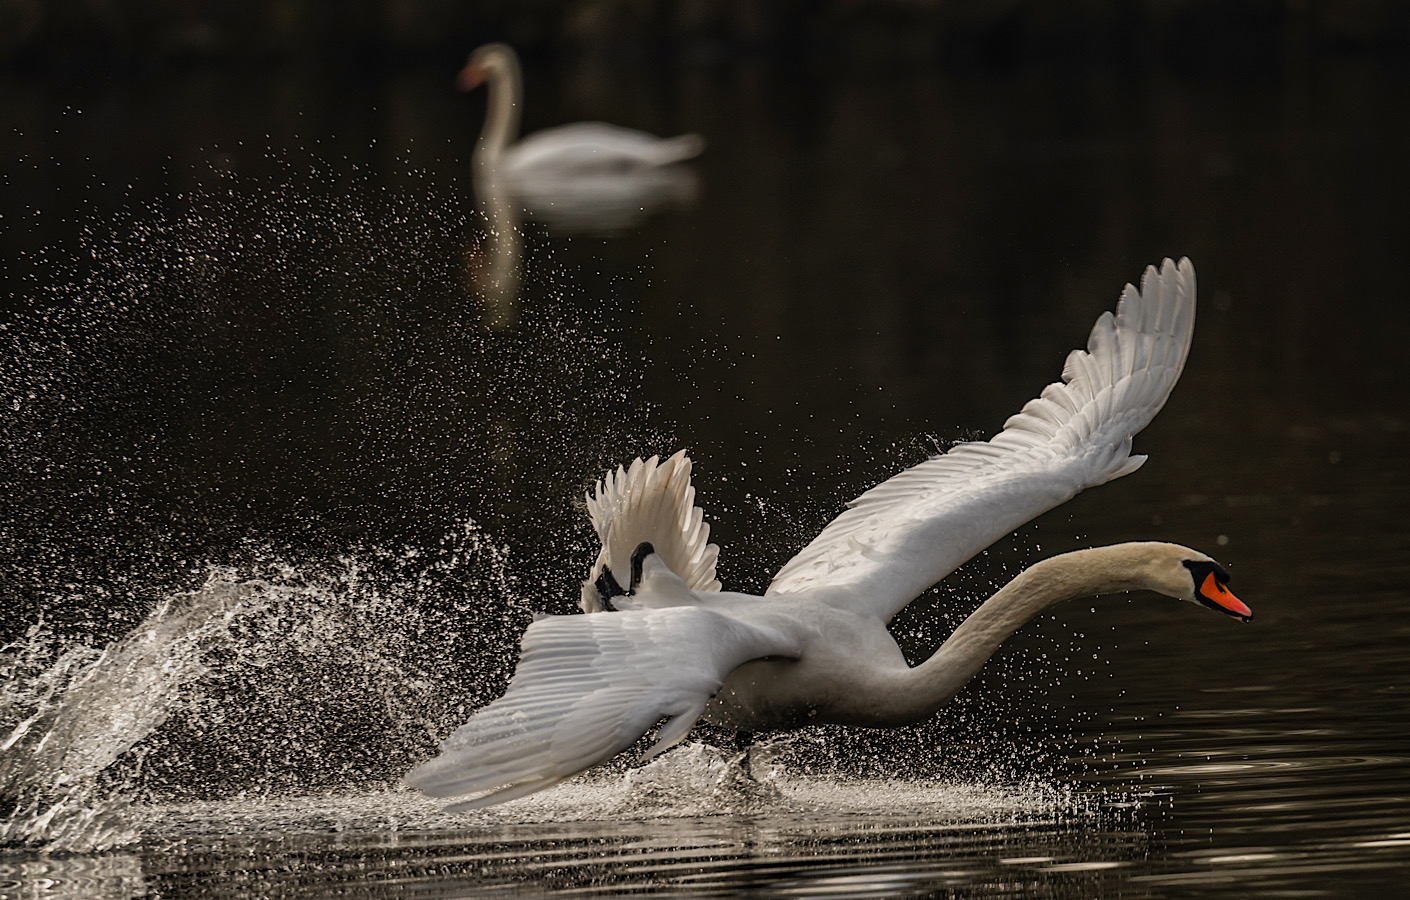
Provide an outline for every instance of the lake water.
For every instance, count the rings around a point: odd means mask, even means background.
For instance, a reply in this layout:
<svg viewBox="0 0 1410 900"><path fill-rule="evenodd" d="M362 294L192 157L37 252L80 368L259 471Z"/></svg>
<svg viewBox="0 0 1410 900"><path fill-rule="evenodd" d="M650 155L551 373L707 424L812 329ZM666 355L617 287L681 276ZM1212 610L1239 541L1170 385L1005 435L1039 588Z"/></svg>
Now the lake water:
<svg viewBox="0 0 1410 900"><path fill-rule="evenodd" d="M1410 416L1406 285L1410 80L1403 68L1330 57L1263 74L1090 67L961 73L857 59L829 69L740 62L645 70L607 61L529 72L525 128L599 118L664 134L699 131L709 143L669 208L606 234L524 222L521 285L493 295L484 285L503 247L478 209L468 165L485 99L451 90L451 67L341 78L315 71L192 72L111 86L2 85L0 276L6 289L0 370L0 813L0 897L619 895L1145 897L1392 896L1410 862L1410 529ZM715 751L693 742L640 772L620 764L523 801L455 817L396 785L467 712L501 692L530 611L570 612L594 550L580 496L611 465L689 447L726 587L755 591L855 493L957 439L987 436L1059 372L1063 357L1146 264L1184 254L1196 261L1201 289L1195 344L1175 395L1136 446L1151 459L1139 473L1082 495L979 556L897 619L897 636L921 658L981 599L1029 561L1076 547L1142 538L1184 542L1219 558L1256 615L1250 625L1146 596L1078 602L1031 623L933 723L889 734L820 728L772 746L761 786L722 781Z"/></svg>

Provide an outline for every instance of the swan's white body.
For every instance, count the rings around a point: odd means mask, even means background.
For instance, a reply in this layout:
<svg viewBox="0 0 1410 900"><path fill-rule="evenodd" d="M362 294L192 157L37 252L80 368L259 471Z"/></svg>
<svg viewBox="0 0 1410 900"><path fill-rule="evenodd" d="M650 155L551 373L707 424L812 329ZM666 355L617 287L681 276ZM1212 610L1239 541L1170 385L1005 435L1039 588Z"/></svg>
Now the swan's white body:
<svg viewBox="0 0 1410 900"><path fill-rule="evenodd" d="M486 119L473 156L477 189L485 199L493 195L511 195L519 205L553 225L577 231L613 231L633 225L657 208L693 200L699 187L693 172L674 164L693 158L703 150L704 142L700 135L690 134L664 139L646 133L599 122L582 122L545 129L515 141L519 129L522 81L516 53L504 44L490 44L475 50L459 76L459 87L467 90L487 81L489 97Z"/></svg>
<svg viewBox="0 0 1410 900"><path fill-rule="evenodd" d="M499 150L498 165L502 171L519 179L534 177L552 177L562 174L588 175L592 173L661 167L693 158L703 150L703 139L693 134L664 139L642 132L599 122L581 122L541 130ZM494 148L486 147L486 152L493 152Z"/></svg>
<svg viewBox="0 0 1410 900"><path fill-rule="evenodd" d="M982 605L928 661L911 668L885 625L896 612L975 553L1021 524L1083 490L1136 470L1145 457L1130 455L1132 439L1163 406L1184 365L1194 325L1195 279L1191 263L1165 261L1162 271L1148 268L1140 292L1128 284L1116 314L1099 317L1086 348L1069 354L1061 382L1049 386L987 442L965 443L893 477L863 494L778 573L762 598L722 591L714 573L716 553L689 483L690 461L681 453L662 463L654 458L608 475L587 502L603 548L582 590L585 615L545 617L528 627L517 671L505 696L478 712L442 744L441 755L410 772L408 782L434 796L480 795L453 808L470 808L517 797L556 783L621 752L663 719L651 756L681 739L699 717L746 732L821 723L891 727L924 719L951 698L1010 634L1046 606L1072 597L1137 589L1154 590L1247 618L1251 612L1222 587L1228 575L1205 555L1176 545L1139 543L1081 551L1038 562Z"/></svg>

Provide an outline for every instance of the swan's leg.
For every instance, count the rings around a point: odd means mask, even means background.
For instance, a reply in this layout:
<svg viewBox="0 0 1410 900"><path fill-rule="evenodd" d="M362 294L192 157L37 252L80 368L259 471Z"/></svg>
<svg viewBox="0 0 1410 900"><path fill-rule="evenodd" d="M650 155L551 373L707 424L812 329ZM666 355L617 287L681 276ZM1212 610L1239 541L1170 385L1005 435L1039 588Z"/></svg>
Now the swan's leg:
<svg viewBox="0 0 1410 900"><path fill-rule="evenodd" d="M611 601L613 597L624 596L628 593L620 586L611 570L605 566L594 584L604 603L611 609Z"/></svg>
<svg viewBox="0 0 1410 900"><path fill-rule="evenodd" d="M757 782L752 770L751 759L751 750L754 744L755 732L749 731L735 731L732 737L733 755L730 765L736 765L742 770L743 776L748 781Z"/></svg>
<svg viewBox="0 0 1410 900"><path fill-rule="evenodd" d="M758 736L758 732L743 730L737 731L724 726L707 723L697 723L697 736L705 743L717 748L728 760L731 767L739 770L742 780L761 784L752 771L752 750Z"/></svg>

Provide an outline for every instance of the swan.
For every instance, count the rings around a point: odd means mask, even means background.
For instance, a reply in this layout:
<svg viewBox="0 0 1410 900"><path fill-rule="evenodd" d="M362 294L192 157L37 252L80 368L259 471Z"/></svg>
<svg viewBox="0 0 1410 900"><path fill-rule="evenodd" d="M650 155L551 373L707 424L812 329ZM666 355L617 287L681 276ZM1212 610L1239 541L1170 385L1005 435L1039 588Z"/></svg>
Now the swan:
<svg viewBox="0 0 1410 900"><path fill-rule="evenodd" d="M699 189L694 174L676 164L701 154L705 140L695 133L664 139L646 133L599 122L582 122L545 129L515 141L520 126L522 79L517 55L511 47L496 42L474 50L457 78L458 88L467 91L488 83L489 97L486 118L472 158L477 188L482 197L495 193L511 193L522 206L553 224L579 231L622 229L636 223L649 212L671 203L689 203Z"/></svg>
<svg viewBox="0 0 1410 900"><path fill-rule="evenodd" d="M506 694L477 712L442 743L439 755L409 771L405 781L432 797L474 796L446 807L453 811L483 807L541 790L607 760L661 723L648 759L682 739L698 719L745 732L792 729L815 723L892 728L925 720L955 695L1012 633L1046 608L1077 597L1141 590L1190 601L1248 622L1252 611L1228 590L1229 573L1206 554L1170 543L1134 542L1064 553L1033 564L978 607L928 660L911 667L887 628L887 621L925 590L1002 535L1083 490L1137 470L1146 457L1131 454L1132 439L1163 406L1183 367L1192 337L1196 284L1189 259L1147 268L1139 290L1127 284L1116 311L1099 317L1084 349L1069 353L1060 382L1049 385L988 441L962 443L867 490L776 574L762 597L722 591L714 572L718 554L690 483L691 462L683 451L663 462L654 457L608 474L585 499L602 547L579 593L585 615L541 616L524 633L520 658Z"/></svg>

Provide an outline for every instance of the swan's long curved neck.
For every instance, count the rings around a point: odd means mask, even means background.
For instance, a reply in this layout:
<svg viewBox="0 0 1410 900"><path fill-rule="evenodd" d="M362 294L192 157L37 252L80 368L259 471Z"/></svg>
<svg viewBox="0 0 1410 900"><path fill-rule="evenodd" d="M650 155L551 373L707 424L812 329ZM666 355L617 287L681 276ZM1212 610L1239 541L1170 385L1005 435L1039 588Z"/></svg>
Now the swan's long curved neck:
<svg viewBox="0 0 1410 900"><path fill-rule="evenodd" d="M520 125L522 90L521 74L516 60L508 56L502 56L496 59L488 81L488 98L486 118L474 154L477 164L493 167L505 147L517 137Z"/></svg>
<svg viewBox="0 0 1410 900"><path fill-rule="evenodd" d="M898 710L905 722L927 718L950 700L980 669L1006 639L1041 612L1061 602L1081 597L1149 588L1139 542L1071 552L1043 560L1022 572L971 614L927 661L907 671L897 696L910 699L906 710Z"/></svg>

